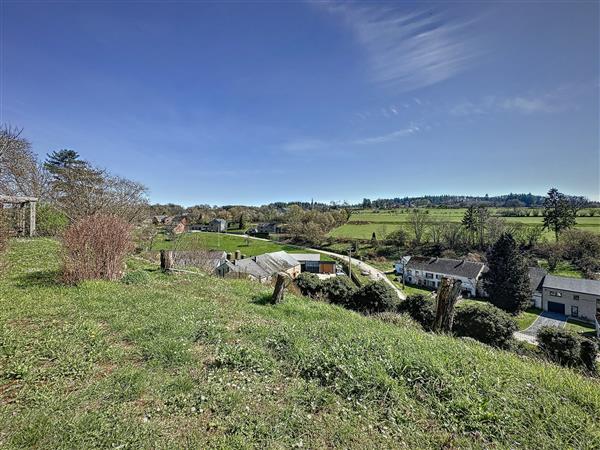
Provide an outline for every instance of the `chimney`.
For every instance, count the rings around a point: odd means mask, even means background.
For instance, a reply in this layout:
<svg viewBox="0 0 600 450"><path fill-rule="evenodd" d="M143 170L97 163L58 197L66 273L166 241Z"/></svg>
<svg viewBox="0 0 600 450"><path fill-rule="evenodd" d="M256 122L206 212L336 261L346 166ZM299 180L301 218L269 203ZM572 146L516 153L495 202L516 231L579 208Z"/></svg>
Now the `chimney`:
<svg viewBox="0 0 600 450"><path fill-rule="evenodd" d="M232 255L231 253L227 253L226 255L226 259L229 261L232 261L233 260Z"/></svg>
<svg viewBox="0 0 600 450"><path fill-rule="evenodd" d="M236 250L235 253L235 259L237 260L241 259L241 252L240 250Z"/></svg>

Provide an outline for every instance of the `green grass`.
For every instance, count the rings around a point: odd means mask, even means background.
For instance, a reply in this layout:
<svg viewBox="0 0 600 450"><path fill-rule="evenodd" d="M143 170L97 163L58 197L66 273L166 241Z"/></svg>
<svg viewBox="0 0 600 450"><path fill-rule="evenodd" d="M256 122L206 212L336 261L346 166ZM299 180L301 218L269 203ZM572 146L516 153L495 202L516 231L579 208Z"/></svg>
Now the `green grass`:
<svg viewBox="0 0 600 450"><path fill-rule="evenodd" d="M577 319L568 318L565 328L574 332L578 333L589 334L596 337L596 330L594 325L584 322L576 320Z"/></svg>
<svg viewBox="0 0 600 450"><path fill-rule="evenodd" d="M194 275L166 276L137 259L131 266L147 272L150 280L144 283L86 282L75 288L56 284L58 245L51 240L13 241L7 274L0 279L0 446L7 448L293 448L598 448L600 444L600 383L568 369L492 349L478 343L425 333L406 319L396 325L360 315L335 306L290 295L279 306L265 303L272 288L241 280L226 280Z"/></svg>
<svg viewBox="0 0 600 450"><path fill-rule="evenodd" d="M316 253L297 246L253 239L248 239L232 234L225 234L205 232L194 232L181 234L171 241L167 241L164 235L159 235L153 245L153 250L161 250L165 249L184 250L204 249L219 250L232 253L239 249L242 253L249 257L258 255L269 252L284 251L291 253ZM321 255L321 260L331 260L325 255Z"/></svg>
<svg viewBox="0 0 600 450"><path fill-rule="evenodd" d="M557 265L555 271L549 271L552 275L568 277L575 278L583 278L583 275L580 270L576 268L573 264L567 261L560 261ZM539 266L547 270L548 270L548 262L545 260L538 260Z"/></svg>
<svg viewBox="0 0 600 450"><path fill-rule="evenodd" d="M370 210L362 210L353 212L348 222L330 232L328 236L340 238L370 239L374 231L379 239L392 232L401 228L409 229L409 210L405 209L376 212ZM429 208L429 215L430 219L457 223L461 222L466 209L462 208L452 209L441 209ZM593 217L577 217L577 223L576 228L600 233L600 214ZM541 209L538 216L518 217L501 217L509 223L519 223L529 225L542 225ZM500 208L490 208L491 215L500 216ZM554 235L547 230L543 235L549 240L554 240Z"/></svg>
<svg viewBox="0 0 600 450"><path fill-rule="evenodd" d="M524 330L533 324L540 314L541 314L542 310L537 308L532 307L521 313L516 318L517 325L519 330Z"/></svg>

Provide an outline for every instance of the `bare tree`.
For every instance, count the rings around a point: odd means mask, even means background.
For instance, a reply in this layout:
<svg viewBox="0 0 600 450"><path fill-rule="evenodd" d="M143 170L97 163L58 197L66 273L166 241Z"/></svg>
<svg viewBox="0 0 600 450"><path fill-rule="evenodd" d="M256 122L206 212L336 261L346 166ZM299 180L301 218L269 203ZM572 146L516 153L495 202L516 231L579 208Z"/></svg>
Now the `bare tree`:
<svg viewBox="0 0 600 450"><path fill-rule="evenodd" d="M110 214L115 215L130 223L136 222L142 218L148 205L146 197L147 189L140 183L112 175L102 169L96 168L84 161L80 164L68 167L56 167L52 169L51 197L57 208L62 211L72 220L96 214Z"/></svg>
<svg viewBox="0 0 600 450"><path fill-rule="evenodd" d="M21 136L23 130L6 125L0 125L0 193L8 195L34 196L40 198L45 198L47 194L49 177L47 172L39 162L36 156L32 150L30 142Z"/></svg>
<svg viewBox="0 0 600 450"><path fill-rule="evenodd" d="M415 243L420 244L427 227L427 214L423 210L418 208L414 208L411 212L409 219L409 223L413 232L415 236Z"/></svg>

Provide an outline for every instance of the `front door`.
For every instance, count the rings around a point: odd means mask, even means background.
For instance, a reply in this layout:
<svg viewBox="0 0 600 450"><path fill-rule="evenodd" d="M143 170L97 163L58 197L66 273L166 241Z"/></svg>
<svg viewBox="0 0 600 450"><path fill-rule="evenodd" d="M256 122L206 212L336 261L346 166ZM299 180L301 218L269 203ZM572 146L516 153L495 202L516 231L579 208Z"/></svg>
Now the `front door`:
<svg viewBox="0 0 600 450"><path fill-rule="evenodd" d="M574 305L572 305L571 308L571 316L576 317L578 317L578 306Z"/></svg>

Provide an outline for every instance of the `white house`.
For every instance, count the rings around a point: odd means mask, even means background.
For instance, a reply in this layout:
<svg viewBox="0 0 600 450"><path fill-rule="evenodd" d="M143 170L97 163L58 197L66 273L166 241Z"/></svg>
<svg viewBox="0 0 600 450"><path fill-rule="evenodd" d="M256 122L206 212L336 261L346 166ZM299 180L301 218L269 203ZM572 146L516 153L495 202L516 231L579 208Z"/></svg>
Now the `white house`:
<svg viewBox="0 0 600 450"><path fill-rule="evenodd" d="M411 284L419 285L435 289L439 287L442 277L456 279L462 281L462 294L466 296L476 296L480 293L479 284L485 265L479 262L433 257L411 257L404 267L404 281Z"/></svg>

